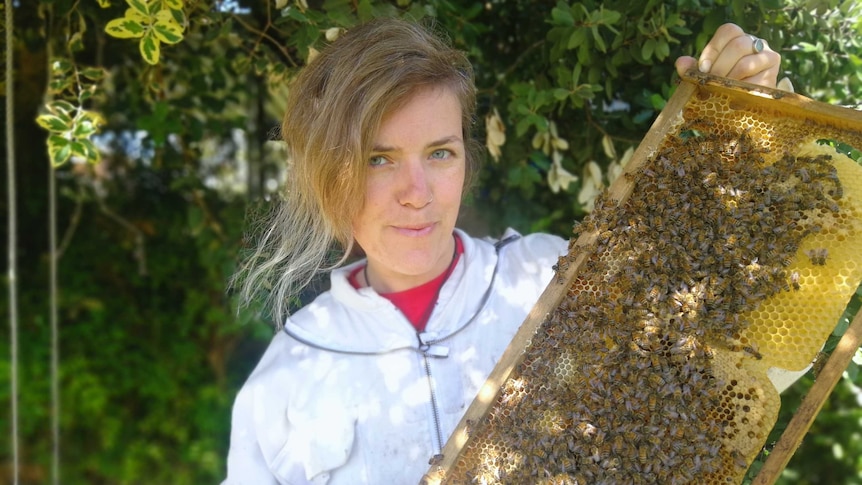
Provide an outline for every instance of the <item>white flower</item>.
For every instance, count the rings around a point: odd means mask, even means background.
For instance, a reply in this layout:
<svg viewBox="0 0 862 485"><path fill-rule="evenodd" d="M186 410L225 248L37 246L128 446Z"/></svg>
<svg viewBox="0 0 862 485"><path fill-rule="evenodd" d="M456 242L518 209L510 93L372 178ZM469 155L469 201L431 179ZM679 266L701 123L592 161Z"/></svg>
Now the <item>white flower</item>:
<svg viewBox="0 0 862 485"><path fill-rule="evenodd" d="M550 134L547 132L536 132L532 140L532 147L535 149L541 149L541 151L547 155L551 154L550 153Z"/></svg>
<svg viewBox="0 0 862 485"><path fill-rule="evenodd" d="M616 160L616 153L612 138L609 135L605 134L602 139L602 143L603 149L607 157L612 160Z"/></svg>
<svg viewBox="0 0 862 485"><path fill-rule="evenodd" d="M542 152L550 156L552 152L558 150L563 151L568 149L569 145L567 141L559 136L555 122L551 121L549 123L549 130L545 132L537 132L532 139L532 145L534 149L541 149Z"/></svg>
<svg viewBox="0 0 862 485"><path fill-rule="evenodd" d="M595 161L591 161L584 167L583 174L583 183L580 191L578 195L578 202L582 204L585 211L590 212L593 210L596 197L601 193L604 188L601 169Z"/></svg>
<svg viewBox="0 0 862 485"><path fill-rule="evenodd" d="M622 157L619 161L614 161L609 164L607 176L609 184L613 182L623 172L625 167L632 157L634 149L633 147L629 147L624 153Z"/></svg>
<svg viewBox="0 0 862 485"><path fill-rule="evenodd" d="M624 168L632 158L634 150L634 146L630 146L624 153L620 160L619 161L620 166Z"/></svg>
<svg viewBox="0 0 862 485"><path fill-rule="evenodd" d="M557 124L552 121L548 122L548 131L537 131L535 135L533 135L533 148L540 150L546 155L551 155L551 152L559 150L569 150L569 142L564 138L560 138L560 136L557 132Z"/></svg>
<svg viewBox="0 0 862 485"><path fill-rule="evenodd" d="M502 154L500 147L504 144L506 139L505 130L505 126L496 108L494 108L493 112L486 116L486 133L487 131L486 144L488 150L495 162L499 161Z"/></svg>
<svg viewBox="0 0 862 485"><path fill-rule="evenodd" d="M333 27L325 30L325 37L328 42L333 42L338 39L342 32L342 29L339 27Z"/></svg>
<svg viewBox="0 0 862 485"><path fill-rule="evenodd" d="M307 59L307 63L311 63L319 54L319 51L317 50L313 47L309 47L308 57Z"/></svg>
<svg viewBox="0 0 862 485"><path fill-rule="evenodd" d="M561 190L567 190L570 184L578 180L578 177L565 170L562 166L562 155L556 150L553 155L553 161L551 167L548 172L547 179L552 192L557 193Z"/></svg>
<svg viewBox="0 0 862 485"><path fill-rule="evenodd" d="M551 121L549 124L549 129L551 137L551 146L556 150L566 150L570 147L567 141L559 136L557 128L555 122Z"/></svg>

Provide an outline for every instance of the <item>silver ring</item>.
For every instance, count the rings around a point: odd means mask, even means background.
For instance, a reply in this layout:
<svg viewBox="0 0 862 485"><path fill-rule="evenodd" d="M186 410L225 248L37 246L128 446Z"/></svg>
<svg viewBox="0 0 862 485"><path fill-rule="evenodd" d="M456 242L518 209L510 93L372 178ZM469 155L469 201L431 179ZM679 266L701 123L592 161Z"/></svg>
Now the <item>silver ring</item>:
<svg viewBox="0 0 862 485"><path fill-rule="evenodd" d="M765 43L763 39L752 36L752 48L753 54L757 54L763 51L765 47Z"/></svg>

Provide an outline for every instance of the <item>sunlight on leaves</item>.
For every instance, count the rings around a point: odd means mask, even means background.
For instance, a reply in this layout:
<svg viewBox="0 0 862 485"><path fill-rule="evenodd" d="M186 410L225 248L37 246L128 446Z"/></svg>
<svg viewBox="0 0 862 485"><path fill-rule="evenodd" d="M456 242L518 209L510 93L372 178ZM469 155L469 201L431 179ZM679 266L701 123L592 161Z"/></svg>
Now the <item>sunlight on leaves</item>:
<svg viewBox="0 0 862 485"><path fill-rule="evenodd" d="M139 49L143 59L149 64L154 65L160 61L160 43L176 44L184 38L185 27L178 22L177 18L184 19L182 10L183 4L182 0L154 0L150 2L142 0L127 0L129 7L123 17L111 20L105 27L105 32L113 37L122 39L131 38L140 38Z"/></svg>

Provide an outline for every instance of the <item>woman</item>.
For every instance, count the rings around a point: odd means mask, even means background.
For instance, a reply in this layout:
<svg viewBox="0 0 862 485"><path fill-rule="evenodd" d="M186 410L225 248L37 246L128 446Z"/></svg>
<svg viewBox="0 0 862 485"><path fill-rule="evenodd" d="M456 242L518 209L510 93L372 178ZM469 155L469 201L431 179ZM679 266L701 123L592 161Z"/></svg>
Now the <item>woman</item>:
<svg viewBox="0 0 862 485"><path fill-rule="evenodd" d="M242 289L247 296L263 285L270 287L276 315L284 314L284 303L324 266L331 248L339 245L347 256L357 244L367 258L331 271L331 289L289 317L236 397L226 484L417 484L441 448L523 320L552 277L552 266L568 246L564 239L542 233L522 237L510 230L498 241L475 239L455 228L461 197L477 169L478 153L471 132L476 100L471 67L464 55L415 23L383 18L351 29L305 68L291 88L282 131L292 159L291 184L279 212L267 226L258 250L245 271ZM730 23L719 28L699 59L679 58L676 66L681 72L698 65L702 71L775 86L780 56Z"/></svg>

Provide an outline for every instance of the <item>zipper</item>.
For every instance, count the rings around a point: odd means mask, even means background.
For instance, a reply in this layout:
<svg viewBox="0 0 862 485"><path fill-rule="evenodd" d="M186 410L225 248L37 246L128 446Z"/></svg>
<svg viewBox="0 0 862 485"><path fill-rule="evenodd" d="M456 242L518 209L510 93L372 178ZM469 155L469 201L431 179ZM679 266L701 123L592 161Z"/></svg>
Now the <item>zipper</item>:
<svg viewBox="0 0 862 485"><path fill-rule="evenodd" d="M429 354L425 352L422 352L426 375L428 383L431 401L434 424L436 433L437 445L437 454L442 453L443 441L440 418L439 406L437 400L434 383L432 377L429 358Z"/></svg>
<svg viewBox="0 0 862 485"><path fill-rule="evenodd" d="M441 339L432 339L428 341L423 341L421 334L417 332L418 346L417 350L421 353L425 370L429 391L436 434L437 455L442 454L443 442L443 436L441 426L440 411L430 365L430 358L447 358L449 353L449 347L438 345L435 344Z"/></svg>

